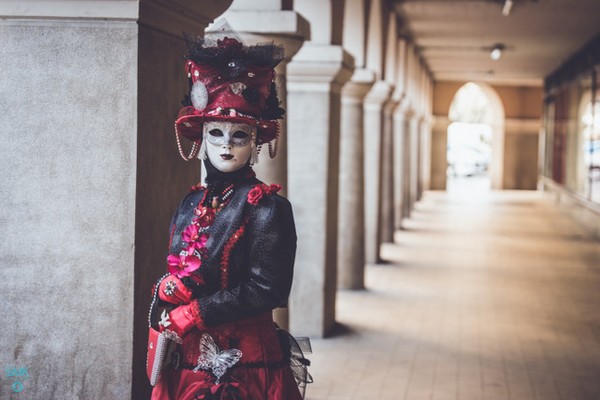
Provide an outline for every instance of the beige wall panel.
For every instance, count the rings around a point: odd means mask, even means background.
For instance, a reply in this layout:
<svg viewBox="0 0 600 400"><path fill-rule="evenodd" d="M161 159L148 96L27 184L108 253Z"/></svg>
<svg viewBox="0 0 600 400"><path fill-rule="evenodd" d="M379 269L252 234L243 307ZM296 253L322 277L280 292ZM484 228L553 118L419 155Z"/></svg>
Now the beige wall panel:
<svg viewBox="0 0 600 400"><path fill-rule="evenodd" d="M531 87L524 90L523 95L523 107L521 111L521 118L541 118L543 109L543 89L540 87Z"/></svg>
<svg viewBox="0 0 600 400"><path fill-rule="evenodd" d="M504 169L505 168L503 187L505 189L516 189L535 190L537 185L538 173L537 169L538 151L538 135L526 134L507 134L505 137Z"/></svg>
<svg viewBox="0 0 600 400"><path fill-rule="evenodd" d="M465 82L434 82L433 105L433 115L442 115L447 116L448 114L450 105L455 95L458 90Z"/></svg>
<svg viewBox="0 0 600 400"><path fill-rule="evenodd" d="M504 106L506 118L537 118L541 117L542 105L542 87L525 87L503 86L492 86L496 91L502 100Z"/></svg>
<svg viewBox="0 0 600 400"><path fill-rule="evenodd" d="M491 86L501 98L505 111L506 118L540 118L542 110L542 87L536 87L498 86L492 85ZM433 109L433 115L447 115L452 101L456 93L466 82L459 81L455 82L444 82L434 82Z"/></svg>

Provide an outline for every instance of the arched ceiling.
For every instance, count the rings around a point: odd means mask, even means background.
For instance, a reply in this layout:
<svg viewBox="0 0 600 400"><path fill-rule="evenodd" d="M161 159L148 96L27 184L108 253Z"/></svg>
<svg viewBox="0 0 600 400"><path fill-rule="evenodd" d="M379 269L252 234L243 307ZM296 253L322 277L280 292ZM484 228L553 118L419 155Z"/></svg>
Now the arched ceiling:
<svg viewBox="0 0 600 400"><path fill-rule="evenodd" d="M394 6L407 30L406 34L412 37L433 75L435 80L477 80L500 84L541 85L544 78L552 72L600 32L600 0L513 0L511 8L508 0L393 0ZM490 58L491 47L500 42L506 47L500 59L495 61ZM502 11L511 11L505 16Z"/></svg>

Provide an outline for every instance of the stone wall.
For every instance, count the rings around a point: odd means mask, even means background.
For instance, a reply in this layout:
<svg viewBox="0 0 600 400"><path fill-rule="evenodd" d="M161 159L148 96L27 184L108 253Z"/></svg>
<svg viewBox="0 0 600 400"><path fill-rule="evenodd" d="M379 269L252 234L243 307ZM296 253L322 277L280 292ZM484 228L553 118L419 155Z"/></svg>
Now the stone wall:
<svg viewBox="0 0 600 400"><path fill-rule="evenodd" d="M12 20L0 22L0 116L0 158L2 165L0 176L0 222L2 239L0 243L0 312L3 319L0 398L9 398L13 392L19 392L19 398L36 399L105 398L128 399L131 389L135 184L136 154L136 89L137 27L136 22ZM16 385L17 378L5 376L5 368L14 368L28 371L21 379L22 387Z"/></svg>
<svg viewBox="0 0 600 400"><path fill-rule="evenodd" d="M538 167L539 139L539 123L530 124L516 123L516 127L512 125L509 119L505 130L504 146L504 166L503 189L514 189L535 190L537 186L539 172Z"/></svg>

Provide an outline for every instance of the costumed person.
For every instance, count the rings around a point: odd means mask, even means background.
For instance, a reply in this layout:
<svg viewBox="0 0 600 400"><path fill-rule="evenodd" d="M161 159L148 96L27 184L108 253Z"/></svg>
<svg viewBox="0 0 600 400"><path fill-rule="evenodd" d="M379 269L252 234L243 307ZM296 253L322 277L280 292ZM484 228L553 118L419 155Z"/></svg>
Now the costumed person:
<svg viewBox="0 0 600 400"><path fill-rule="evenodd" d="M285 400L302 400L304 384L307 380L306 361L292 336L277 328L272 318L272 309L286 306L291 286L296 245L296 236L291 204L277 193L281 186L264 184L256 178L252 168L262 145L268 146L271 156L275 156L278 122L284 112L279 106L274 79L274 67L283 59L283 48L274 44L246 46L236 39L226 38L217 41L185 35L189 53L185 63L191 87L175 125L179 152L186 161L197 156L203 160L206 170L206 186L196 185L184 198L171 223L167 273L155 285L149 319L150 328L147 367L153 390L151 399L178 400L206 399ZM193 142L191 153L186 156L183 152L179 135Z"/></svg>

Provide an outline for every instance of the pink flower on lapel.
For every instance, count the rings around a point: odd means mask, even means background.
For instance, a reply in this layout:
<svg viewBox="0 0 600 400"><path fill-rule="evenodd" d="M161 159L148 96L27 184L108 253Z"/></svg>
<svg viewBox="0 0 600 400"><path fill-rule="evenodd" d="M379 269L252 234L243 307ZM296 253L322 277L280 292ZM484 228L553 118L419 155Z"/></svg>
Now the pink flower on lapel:
<svg viewBox="0 0 600 400"><path fill-rule="evenodd" d="M190 225L184 230L182 234L182 238L185 242L190 243L198 241L200 238L199 228L197 225L193 224L191 225Z"/></svg>
<svg viewBox="0 0 600 400"><path fill-rule="evenodd" d="M193 248L192 250L192 254L188 254L184 251L179 255L174 255L172 254L167 257L168 269L169 273L173 274L179 278L189 276L191 276L191 273L196 270L200 267L202 262L198 257L193 254Z"/></svg>
<svg viewBox="0 0 600 400"><path fill-rule="evenodd" d="M193 241L187 242L189 243L189 247L194 249L200 253L203 254L207 252L206 244L209 236L207 234L201 233L196 240L192 242Z"/></svg>

